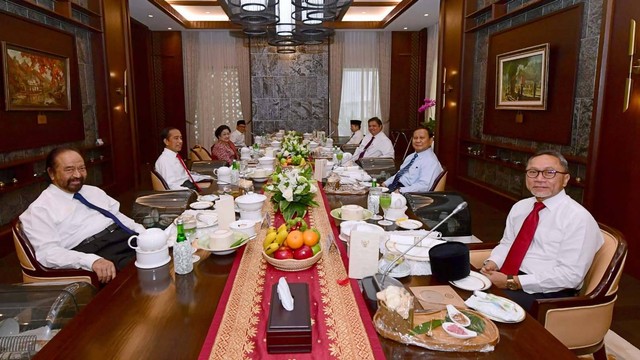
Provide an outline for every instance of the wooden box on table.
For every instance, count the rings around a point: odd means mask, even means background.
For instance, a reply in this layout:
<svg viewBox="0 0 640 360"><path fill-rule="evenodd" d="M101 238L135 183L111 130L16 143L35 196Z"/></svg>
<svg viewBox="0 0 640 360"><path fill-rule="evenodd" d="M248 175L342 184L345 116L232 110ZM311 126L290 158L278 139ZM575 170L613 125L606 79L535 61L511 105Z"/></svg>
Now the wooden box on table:
<svg viewBox="0 0 640 360"><path fill-rule="evenodd" d="M289 283L291 293L294 299L294 309L290 311L285 310L280 301L277 291L277 283L272 286L272 292L270 306L269 317L266 334L267 346L268 353L307 353L312 351L312 338L309 297L308 285L305 283Z"/></svg>

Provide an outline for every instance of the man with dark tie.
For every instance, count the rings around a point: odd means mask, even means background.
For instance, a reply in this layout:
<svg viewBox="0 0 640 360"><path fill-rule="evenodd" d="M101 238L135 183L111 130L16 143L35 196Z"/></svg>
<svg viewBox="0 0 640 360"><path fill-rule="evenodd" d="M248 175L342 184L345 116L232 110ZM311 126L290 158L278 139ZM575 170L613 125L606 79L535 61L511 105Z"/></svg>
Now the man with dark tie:
<svg viewBox="0 0 640 360"><path fill-rule="evenodd" d="M374 117L368 120L368 129L369 133L364 137L359 146L354 152L352 159L357 160L367 157L387 157L394 158L395 154L393 144L382 130L383 128L382 122L378 117Z"/></svg>
<svg viewBox="0 0 640 360"><path fill-rule="evenodd" d="M551 150L546 150L537 153L528 160L526 171L526 187L534 196L517 202L512 208L507 218L503 237L484 264L481 270L498 288L503 288L508 296L521 305L526 310L530 310L535 299L574 296L580 287L596 253L604 242L598 224L589 212L565 193L564 188L569 180L568 163L561 153Z"/></svg>
<svg viewBox="0 0 640 360"><path fill-rule="evenodd" d="M53 268L75 268L94 271L101 282L108 282L114 278L117 270L122 269L135 255L135 251L128 246L127 239L132 235L145 231L144 227L136 223L119 211L119 203L97 187L84 184L87 174L87 170L83 159L79 152L70 148L56 148L49 153L46 162L46 169L51 183L20 217L24 231L35 251L36 258L43 266Z"/></svg>
<svg viewBox="0 0 640 360"><path fill-rule="evenodd" d="M390 192L397 191L402 193L417 192L428 192L443 169L432 148L433 140L433 136L427 128L418 128L413 133L412 143L415 153L410 155L405 159L398 172L384 182L384 186L388 187Z"/></svg>
<svg viewBox="0 0 640 360"><path fill-rule="evenodd" d="M202 175L189 171L184 161L178 152L182 150L183 141L181 133L177 128L167 127L161 133L161 138L165 146L163 151L155 163L155 169L163 178L171 190L190 189L200 191L202 187L206 187L210 184L197 184L201 181L210 181L211 177L207 175Z"/></svg>
<svg viewBox="0 0 640 360"><path fill-rule="evenodd" d="M351 138L349 140L345 145L359 145L361 142L364 136L361 130L361 121L359 120L350 120L350 127L352 134Z"/></svg>

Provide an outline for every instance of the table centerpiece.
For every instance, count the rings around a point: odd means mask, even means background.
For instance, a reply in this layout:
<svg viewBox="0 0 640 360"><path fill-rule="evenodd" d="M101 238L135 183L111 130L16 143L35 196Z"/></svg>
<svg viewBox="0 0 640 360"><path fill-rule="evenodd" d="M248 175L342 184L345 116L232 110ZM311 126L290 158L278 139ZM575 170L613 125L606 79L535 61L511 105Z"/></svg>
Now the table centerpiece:
<svg viewBox="0 0 640 360"><path fill-rule="evenodd" d="M308 206L318 206L318 203L313 199L318 190L312 179L312 166L308 163L304 166L289 168L284 168L278 165L275 172L271 175L271 183L265 186L265 190L272 193L271 200L276 211L280 211L286 222L296 217L305 217Z"/></svg>
<svg viewBox="0 0 640 360"><path fill-rule="evenodd" d="M285 165L304 166L308 161L310 153L309 145L309 141L303 139L303 135L295 131L289 131L284 136L282 143L282 151L278 156L279 163L284 166Z"/></svg>

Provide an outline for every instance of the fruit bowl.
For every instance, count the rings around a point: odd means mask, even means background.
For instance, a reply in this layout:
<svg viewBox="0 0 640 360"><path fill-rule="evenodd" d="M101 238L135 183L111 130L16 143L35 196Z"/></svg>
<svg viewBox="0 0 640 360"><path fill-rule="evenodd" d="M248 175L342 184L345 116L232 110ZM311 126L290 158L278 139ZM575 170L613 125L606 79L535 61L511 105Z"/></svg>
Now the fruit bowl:
<svg viewBox="0 0 640 360"><path fill-rule="evenodd" d="M308 269L314 265L322 256L323 250L318 251L316 254L309 258L300 260L292 259L284 259L282 260L274 258L266 254L263 249L262 255L266 262L267 262L279 270L291 272L304 270Z"/></svg>

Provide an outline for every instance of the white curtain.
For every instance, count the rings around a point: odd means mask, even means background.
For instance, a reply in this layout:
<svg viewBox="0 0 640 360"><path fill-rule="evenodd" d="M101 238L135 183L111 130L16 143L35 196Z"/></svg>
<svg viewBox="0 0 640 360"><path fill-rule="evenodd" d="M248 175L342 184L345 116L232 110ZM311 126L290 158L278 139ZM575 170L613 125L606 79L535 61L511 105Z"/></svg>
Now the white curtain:
<svg viewBox="0 0 640 360"><path fill-rule="evenodd" d="M248 85L243 83L248 81L248 49L238 45L238 40L230 36L229 32L209 31L183 32L183 53L187 122L187 143L189 147L199 144L208 149L215 141L214 131L219 125L227 124L233 132L237 120L244 118L243 102L250 103ZM241 99L241 93L246 96Z"/></svg>
<svg viewBox="0 0 640 360"><path fill-rule="evenodd" d="M438 51L438 23L437 23L427 28L427 47L426 51L425 94L425 98L436 99L437 87ZM429 117L435 118L435 108L430 108L429 110L424 112L422 121L428 121Z"/></svg>
<svg viewBox="0 0 640 360"><path fill-rule="evenodd" d="M344 40L342 44L342 78L338 133L342 136L350 136L349 120L354 119L363 120L363 128L366 134L366 120L376 116L387 122L383 115L382 104L385 104L387 117L389 113L389 103L388 99L389 89L391 35L384 32L344 32ZM381 96L386 96L385 101L381 101Z"/></svg>
<svg viewBox="0 0 640 360"><path fill-rule="evenodd" d="M330 46L330 68L329 73L330 77L329 82L330 106L330 133L339 128L339 116L341 99L342 79L343 47L344 49L344 36L345 32L336 32L334 36L333 41Z"/></svg>

